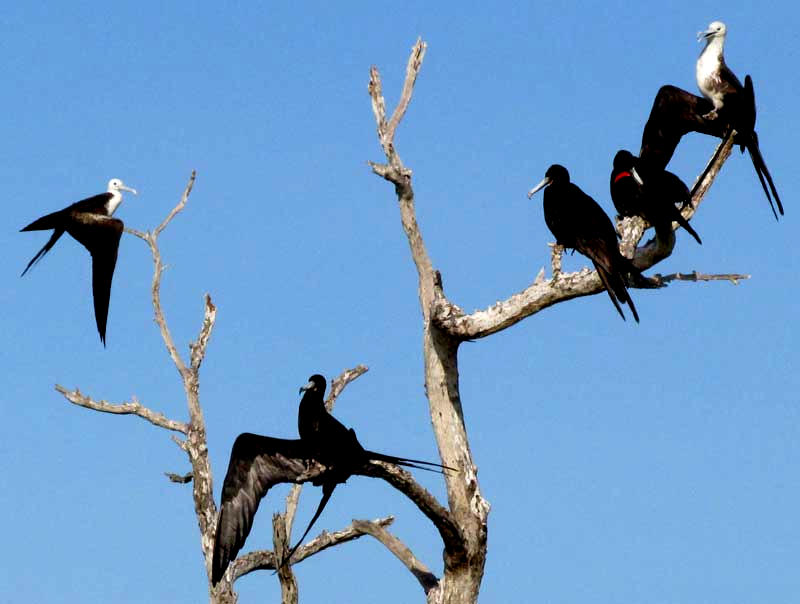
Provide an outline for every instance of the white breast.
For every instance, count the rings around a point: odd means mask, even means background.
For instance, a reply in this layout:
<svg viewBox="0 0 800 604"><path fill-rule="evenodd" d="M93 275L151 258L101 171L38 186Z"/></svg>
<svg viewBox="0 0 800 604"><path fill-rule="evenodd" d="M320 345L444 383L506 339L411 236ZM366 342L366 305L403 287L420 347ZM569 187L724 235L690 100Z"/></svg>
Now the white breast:
<svg viewBox="0 0 800 604"><path fill-rule="evenodd" d="M114 212L122 201L122 194L118 191L112 191L112 197L106 202L105 207L108 216L112 216Z"/></svg>

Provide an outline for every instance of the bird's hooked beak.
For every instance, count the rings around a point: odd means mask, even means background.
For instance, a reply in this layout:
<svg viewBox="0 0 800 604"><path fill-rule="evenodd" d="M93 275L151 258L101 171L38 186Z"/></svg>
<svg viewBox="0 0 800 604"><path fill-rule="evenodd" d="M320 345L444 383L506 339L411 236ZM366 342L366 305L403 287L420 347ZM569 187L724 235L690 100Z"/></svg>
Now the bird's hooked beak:
<svg viewBox="0 0 800 604"><path fill-rule="evenodd" d="M641 186L644 184L642 179L639 175L634 167L632 167L631 170L631 174L635 181Z"/></svg>
<svg viewBox="0 0 800 604"><path fill-rule="evenodd" d="M134 195L138 195L138 193L136 189L126 186L128 185L121 184L119 187L120 190L126 191L131 193Z"/></svg>
<svg viewBox="0 0 800 604"><path fill-rule="evenodd" d="M531 199L534 194L543 188L551 183L551 179L549 177L545 177L542 181L529 191L527 195L528 199Z"/></svg>
<svg viewBox="0 0 800 604"><path fill-rule="evenodd" d="M711 38L716 33L714 30L708 29L707 30L698 32L697 35L697 39L698 43L702 42L704 40Z"/></svg>
<svg viewBox="0 0 800 604"><path fill-rule="evenodd" d="M316 385L311 381L307 383L299 389L299 393L303 393L313 388Z"/></svg>

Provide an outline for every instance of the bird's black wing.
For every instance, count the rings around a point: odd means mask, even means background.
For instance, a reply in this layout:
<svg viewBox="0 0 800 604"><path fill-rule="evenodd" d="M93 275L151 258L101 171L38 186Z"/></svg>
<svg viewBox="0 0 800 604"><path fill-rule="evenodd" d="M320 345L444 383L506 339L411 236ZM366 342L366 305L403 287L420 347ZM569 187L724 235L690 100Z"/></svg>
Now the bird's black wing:
<svg viewBox="0 0 800 604"><path fill-rule="evenodd" d="M682 208L691 205L691 194L685 183L674 173L664 170L662 173L645 182L646 194L649 198L651 206L650 214L647 218L653 224L659 223L671 228L672 221L676 222L688 232L698 243L702 244L700 237L674 204L680 204Z"/></svg>
<svg viewBox="0 0 800 604"><path fill-rule="evenodd" d="M117 259L119 243L124 226L121 220L73 210L66 230L89 251L92 257L92 276L94 308L97 327L101 340L105 346L105 337L112 279Z"/></svg>
<svg viewBox="0 0 800 604"><path fill-rule="evenodd" d="M272 486L280 483L293 482L307 469L304 460L309 458L303 441L272 438L249 433L238 435L232 449L228 468L223 484L220 508L217 523L212 563L212 584L216 585L222 578L228 566L241 549L249 533L260 501Z"/></svg>
<svg viewBox="0 0 800 604"><path fill-rule="evenodd" d="M706 119L704 116L713 110L713 105L709 100L674 86L666 85L660 88L654 100L651 111L643 131L639 158L652 170L661 170L665 169L683 135L693 131L723 139L727 131L727 126L722 119Z"/></svg>
<svg viewBox="0 0 800 604"><path fill-rule="evenodd" d="M639 322L638 313L633 302L626 289L626 273L631 272L638 272L629 261L620 254L617 242L617 234L612 222L599 204L576 186L573 195L575 216L575 237L576 249L592 261L605 288L613 304L624 320L624 316L619 303L627 303L636 321Z"/></svg>
<svg viewBox="0 0 800 604"><path fill-rule="evenodd" d="M106 192L77 201L66 208L67 211L88 212L99 214L106 214L105 206L108 201L113 197L112 193Z"/></svg>

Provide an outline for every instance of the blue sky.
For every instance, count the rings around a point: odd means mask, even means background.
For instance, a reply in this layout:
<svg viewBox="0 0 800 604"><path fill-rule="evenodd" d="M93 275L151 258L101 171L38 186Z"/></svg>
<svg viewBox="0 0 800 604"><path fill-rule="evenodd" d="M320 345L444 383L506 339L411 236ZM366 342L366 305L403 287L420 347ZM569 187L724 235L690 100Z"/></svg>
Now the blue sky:
<svg viewBox="0 0 800 604"><path fill-rule="evenodd" d="M460 347L461 395L483 492L492 506L483 602L604 603L796 602L800 596L797 568L800 527L797 286L798 176L796 168L797 6L786 1L764 10L750 2L680 3L460 3L232 5L82 2L2 8L3 140L0 169L6 203L0 246L5 261L4 316L0 510L7 521L0 576L15 602L199 602L208 597L189 487L167 483L162 471L187 472L186 458L164 432L136 418L101 415L71 406L52 388L56 382L117 403L132 397L178 420L187 416L181 386L153 323L149 295L152 262L143 242L123 236L112 294L106 350L100 345L92 316L89 254L67 237L23 280L18 275L47 237L17 230L37 217L102 190L112 176L140 189L116 213L132 228L152 229L176 203L192 169L199 171L191 203L160 238L166 264L162 297L175 340L183 351L199 329L205 291L218 306L218 322L200 376L217 497L233 438L243 430L290 438L296 434L297 389L315 371L331 377L361 362L371 369L342 395L335 413L369 448L411 457L435 458L422 385L421 326L414 274L391 186L370 173L366 160L382 160L366 88L369 65L379 65L389 106L397 99L410 47L420 35L430 44L412 105L396 138L399 152L414 174L419 222L449 297L466 310L483 308L526 287L550 257L540 198L524 197L552 162L567 165L575 182L611 211L607 180L617 149L636 150L657 87L668 82L694 91L695 34L716 18L728 23L727 61L736 73L754 76L762 149L788 212L776 225L748 158L734 152L692 224L704 240L701 247L681 231L676 252L655 270L751 273L742 285L675 283L665 290L632 292L643 322L621 322L604 295L553 307L496 336ZM367 537L296 566L303 601L408 603L423 597L416 582L387 551ZM336 493L317 527L338 530L354 518L397 517L393 530L439 575L442 548L433 528L385 483L356 477ZM694 134L683 141L669 166L690 183L701 169L716 141ZM276 577L261 572L238 583L242 603L278 599ZM285 491L278 489L265 500L246 548L270 546L270 512L281 508ZM320 495L309 488L297 522L307 522ZM418 479L443 497L436 475ZM564 260L569 271L586 265L577 254Z"/></svg>

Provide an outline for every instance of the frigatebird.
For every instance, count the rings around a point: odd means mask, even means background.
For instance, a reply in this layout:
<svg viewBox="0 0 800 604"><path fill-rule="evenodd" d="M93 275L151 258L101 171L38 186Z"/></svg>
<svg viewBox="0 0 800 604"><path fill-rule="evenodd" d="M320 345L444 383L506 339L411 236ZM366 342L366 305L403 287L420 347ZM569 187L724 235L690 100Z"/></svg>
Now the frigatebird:
<svg viewBox="0 0 800 604"><path fill-rule="evenodd" d="M381 461L424 470L439 471L451 468L435 463L386 455L364 449L359 442L353 429L349 429L329 414L324 405L325 377L315 373L300 390L303 394L299 408L298 418L299 440L278 439L246 433L237 436L232 449L228 469L224 479L212 561L212 586L217 584L242 547L249 533L260 502L272 486L281 483L297 482L308 469L306 460L313 460L325 466L327 470L311 483L322 487L323 496L303 535L283 559L282 564L288 561L315 523L331 496L337 484L343 483L371 461Z"/></svg>
<svg viewBox="0 0 800 604"><path fill-rule="evenodd" d="M561 246L576 250L591 260L611 300L621 317L626 320L619 303L627 303L637 323L639 318L635 305L627 290L629 273L641 276L640 271L626 258L621 255L618 247L616 230L606 214L596 201L571 182L568 171L563 165L553 164L548 169L543 180L528 192L528 198L532 197L536 192L545 187L543 206L546 224Z"/></svg>
<svg viewBox="0 0 800 604"><path fill-rule="evenodd" d="M691 204L691 196L688 188L678 176L665 170L648 170L643 166L638 166L638 159L628 150L619 150L614 158L610 181L610 191L613 203L621 216L641 216L651 224L659 233L672 230L672 222L675 221L692 235L698 243L702 244L700 237L683 216L675 204L680 203L682 208Z"/></svg>
<svg viewBox="0 0 800 604"><path fill-rule="evenodd" d="M711 101L713 108L702 117L706 119L720 120L730 128L735 129L738 135L736 141L740 146L742 153L747 149L761 184L776 220L778 219L772 197L774 197L779 213L783 215L783 207L771 176L759 148L758 139L755 129L756 109L753 83L750 75L746 75L744 87L724 61L723 51L727 28L721 21L713 21L705 31L698 33L698 41L706 40L706 44L696 63L696 78L698 86L703 95Z"/></svg>
<svg viewBox="0 0 800 604"><path fill-rule="evenodd" d="M44 216L24 227L20 231L48 230L52 229L53 233L47 242L31 260L23 271L22 276L48 252L66 231L90 252L92 259L92 283L94 308L97 328L104 347L111 285L118 252L119 243L124 226L122 221L111 216L122 201L122 190L137 194L136 190L125 185L121 180L114 178L109 181L107 192L78 201L63 209Z"/></svg>

